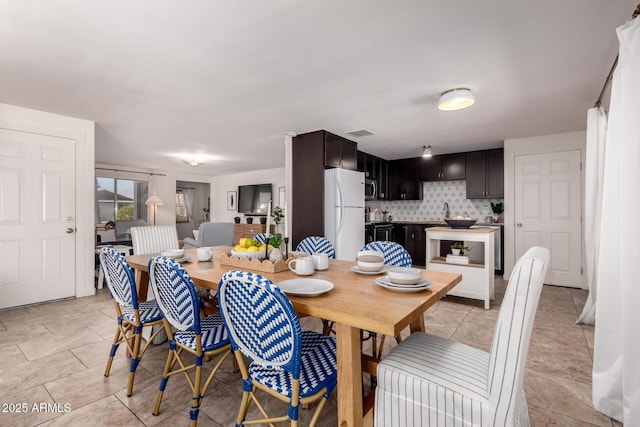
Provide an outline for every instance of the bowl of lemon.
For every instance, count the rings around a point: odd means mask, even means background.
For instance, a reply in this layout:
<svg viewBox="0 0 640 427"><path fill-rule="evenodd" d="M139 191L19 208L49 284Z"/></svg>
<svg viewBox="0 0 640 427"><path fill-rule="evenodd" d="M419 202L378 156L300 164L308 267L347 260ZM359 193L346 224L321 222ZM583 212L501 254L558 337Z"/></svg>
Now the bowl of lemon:
<svg viewBox="0 0 640 427"><path fill-rule="evenodd" d="M256 258L260 260L265 259L267 246L263 244L254 239L250 238L241 238L238 244L230 251L233 256L251 259Z"/></svg>

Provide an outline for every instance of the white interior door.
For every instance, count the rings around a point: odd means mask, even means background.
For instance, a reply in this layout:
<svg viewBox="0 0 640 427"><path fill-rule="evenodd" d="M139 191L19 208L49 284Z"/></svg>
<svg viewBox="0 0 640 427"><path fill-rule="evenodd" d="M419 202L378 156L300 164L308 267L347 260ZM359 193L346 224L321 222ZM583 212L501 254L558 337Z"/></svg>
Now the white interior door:
<svg viewBox="0 0 640 427"><path fill-rule="evenodd" d="M562 286L582 287L582 250L580 150L572 150L560 152L515 156L515 180L514 187L515 207L514 211L515 225L515 251L517 260L530 246L542 246L550 249L551 257L545 283Z"/></svg>
<svg viewBox="0 0 640 427"><path fill-rule="evenodd" d="M75 141L63 138L0 128L0 308L4 308L75 296L75 246Z"/></svg>

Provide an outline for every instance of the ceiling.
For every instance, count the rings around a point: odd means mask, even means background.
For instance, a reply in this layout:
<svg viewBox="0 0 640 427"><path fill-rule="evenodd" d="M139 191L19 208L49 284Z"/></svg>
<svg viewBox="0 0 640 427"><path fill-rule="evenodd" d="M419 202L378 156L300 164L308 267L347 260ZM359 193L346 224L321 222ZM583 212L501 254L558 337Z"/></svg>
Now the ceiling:
<svg viewBox="0 0 640 427"><path fill-rule="evenodd" d="M289 132L302 133L322 128L343 136L349 131L367 129L375 134L354 139L361 150L389 159L418 156L423 145L432 145L435 154L501 146L504 139L578 130L586 128L586 110L595 103L618 50L615 29L629 19L639 0L486 0L406 0L398 3L386 0L315 1L275 0L193 0L188 2L163 0L114 1L90 0L59 0L55 2L0 0L0 102L91 120L96 122L96 163L217 175L284 166L284 138ZM477 99L475 106L459 112L439 112L435 105L441 92L455 87L470 87ZM194 156L207 164L194 168L180 161Z"/></svg>

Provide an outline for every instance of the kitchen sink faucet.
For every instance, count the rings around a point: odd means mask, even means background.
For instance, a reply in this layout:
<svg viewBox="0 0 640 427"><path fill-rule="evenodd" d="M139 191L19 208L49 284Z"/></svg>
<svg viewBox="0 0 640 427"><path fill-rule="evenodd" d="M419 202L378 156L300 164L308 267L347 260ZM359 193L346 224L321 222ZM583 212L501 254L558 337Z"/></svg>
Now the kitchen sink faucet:
<svg viewBox="0 0 640 427"><path fill-rule="evenodd" d="M448 202L444 202L445 215L445 219L446 218L450 217L450 212Z"/></svg>

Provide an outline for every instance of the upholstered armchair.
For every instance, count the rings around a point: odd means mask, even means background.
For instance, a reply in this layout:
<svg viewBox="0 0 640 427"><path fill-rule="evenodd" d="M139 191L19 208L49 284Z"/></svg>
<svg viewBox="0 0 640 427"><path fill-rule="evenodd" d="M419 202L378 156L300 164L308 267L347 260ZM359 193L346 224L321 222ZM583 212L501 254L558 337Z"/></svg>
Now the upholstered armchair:
<svg viewBox="0 0 640 427"><path fill-rule="evenodd" d="M198 231L198 239L184 238L184 249L189 249L202 247L221 246L233 246L234 223L214 222L215 223L207 222L201 224Z"/></svg>

